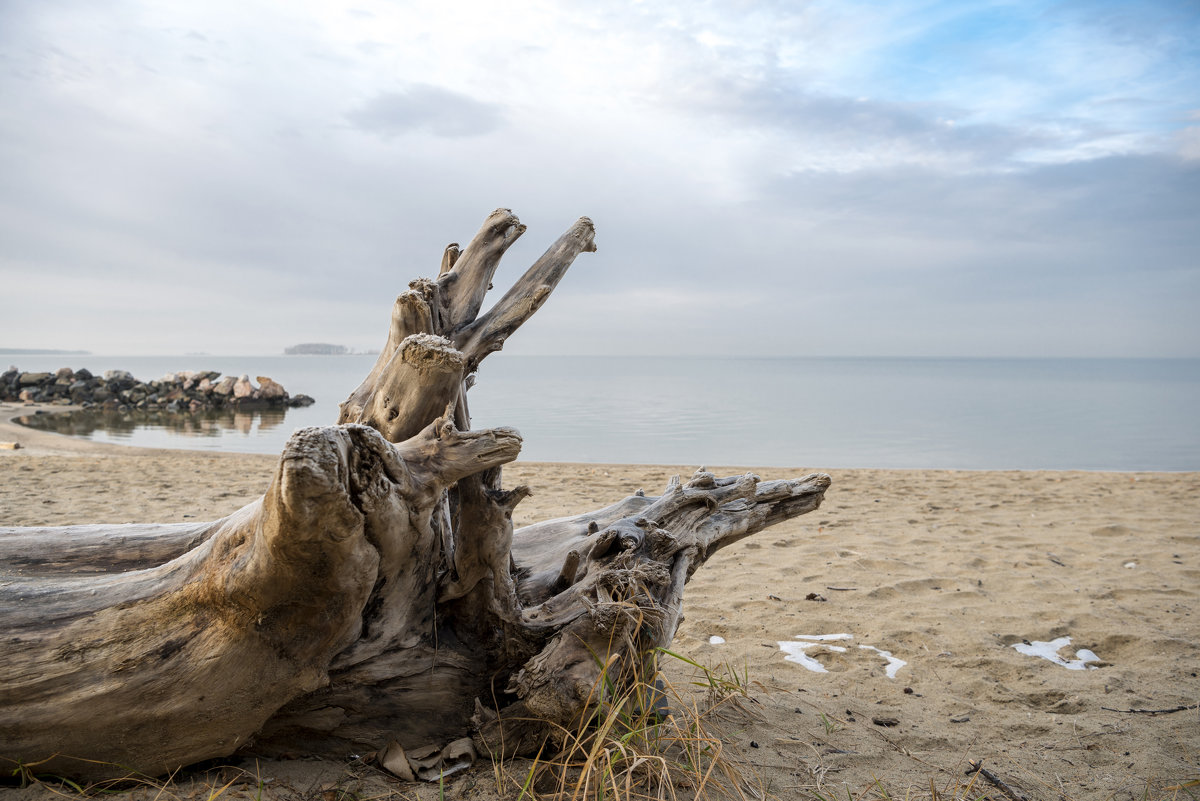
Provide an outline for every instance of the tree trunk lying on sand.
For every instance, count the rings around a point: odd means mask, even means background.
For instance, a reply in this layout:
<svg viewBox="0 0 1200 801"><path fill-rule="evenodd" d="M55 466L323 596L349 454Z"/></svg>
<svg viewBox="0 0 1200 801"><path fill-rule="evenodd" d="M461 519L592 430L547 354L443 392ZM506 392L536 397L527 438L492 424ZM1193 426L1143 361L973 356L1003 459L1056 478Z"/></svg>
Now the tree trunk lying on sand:
<svg viewBox="0 0 1200 801"><path fill-rule="evenodd" d="M661 497L633 496L602 510L513 530L510 515L528 488L501 489L500 466L517 457L522 439L512 428L471 431L464 391L478 364L538 309L579 253L594 250L592 223L584 217L571 227L487 313L479 313L499 259L525 228L509 210L496 210L466 249L447 247L438 280L417 280L395 301L387 344L366 381L342 404L339 425L298 431L287 444L266 495L215 523L0 528L0 765L35 765L38 772L84 777L163 773L193 762L234 753L347 755L377 749L408 750L407 764L436 773L476 749L509 755L535 750L587 711L604 664L641 661L652 648L670 643L680 620L684 583L716 550L775 523L817 508L830 481L826 475L762 483L753 474L722 479L702 471L685 484L673 479Z"/></svg>

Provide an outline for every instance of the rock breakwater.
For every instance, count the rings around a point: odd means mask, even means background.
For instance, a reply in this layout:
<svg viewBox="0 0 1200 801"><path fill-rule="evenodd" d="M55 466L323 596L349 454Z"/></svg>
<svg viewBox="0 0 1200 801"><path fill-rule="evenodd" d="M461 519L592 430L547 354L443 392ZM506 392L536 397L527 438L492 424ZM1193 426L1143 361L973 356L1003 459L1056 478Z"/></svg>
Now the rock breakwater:
<svg viewBox="0 0 1200 801"><path fill-rule="evenodd" d="M309 406L315 401L304 394L290 395L280 384L265 376L257 376L257 387L246 374L236 378L212 371L185 371L170 373L157 380L142 381L123 370L111 370L98 377L86 369L75 371L67 366L54 372L23 372L12 366L0 376L0 401L76 406L103 411L158 411L176 413L194 413L225 410L249 410Z"/></svg>

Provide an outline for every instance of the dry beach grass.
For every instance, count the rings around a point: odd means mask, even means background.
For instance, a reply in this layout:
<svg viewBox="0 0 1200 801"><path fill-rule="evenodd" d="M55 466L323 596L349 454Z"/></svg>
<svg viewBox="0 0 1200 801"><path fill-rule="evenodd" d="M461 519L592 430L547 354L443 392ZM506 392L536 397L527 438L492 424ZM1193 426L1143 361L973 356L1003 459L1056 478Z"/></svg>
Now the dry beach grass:
<svg viewBox="0 0 1200 801"><path fill-rule="evenodd" d="M782 799L959 798L1122 799L1200 798L1200 548L1200 474L855 470L828 470L835 481L821 510L760 533L720 554L688 585L685 622L662 665L678 722L704 727L693 739L719 748L721 763L742 777L726 787ZM144 450L84 444L0 423L0 441L21 441L23 449L0 451L0 525L173 521L222 517L264 492L276 460L266 456ZM443 786L404 784L360 763L253 760L133 788L130 798L518 798L523 790L552 795L563 772L548 764L530 781L533 763L485 764L447 778ZM697 467L518 463L505 470L505 484L528 483L536 493L516 509L516 525L599 507L641 488L656 494L674 473L689 473ZM1097 659L1074 669L1014 649L1013 645L1064 639L1058 654L1070 663L1083 648ZM38 784L1 790L3 801L74 792L70 787ZM695 796L694 782L674 773L667 798ZM824 465L754 470L765 478L792 477ZM616 746L586 741L583 753L596 756ZM809 667L788 658L780 643L810 659ZM883 651L906 663L890 675ZM718 473L735 474L749 468L708 466ZM979 760L988 774L967 772ZM820 642L814 636L850 635Z"/></svg>

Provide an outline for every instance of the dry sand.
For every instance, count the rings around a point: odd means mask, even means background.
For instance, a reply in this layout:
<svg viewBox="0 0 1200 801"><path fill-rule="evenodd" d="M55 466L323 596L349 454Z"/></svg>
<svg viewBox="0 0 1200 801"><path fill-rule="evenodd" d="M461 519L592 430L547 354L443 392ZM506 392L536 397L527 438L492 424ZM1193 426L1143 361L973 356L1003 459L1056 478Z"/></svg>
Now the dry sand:
<svg viewBox="0 0 1200 801"><path fill-rule="evenodd" d="M753 700L727 721L728 745L779 799L825 797L927 797L967 783L967 760L978 760L1028 799L1200 798L1200 709L1152 715L1127 710L1194 706L1200 699L1200 474L1053 472L906 471L830 469L834 482L822 509L761 533L720 553L696 575L685 597L686 618L673 647L694 661L748 672ZM263 493L274 467L273 457L146 450L81 443L0 423L0 441L20 440L25 448L0 451L0 526L220 518ZM641 488L654 495L674 473L690 473L695 467L518 463L505 469L506 485L529 484L536 493L517 509L517 525L600 507ZM256 770L269 781L262 798L395 797L438 798L439 787L405 784L334 762L264 762ZM516 792L497 794L492 766L485 765L447 780L446 798L516 798ZM1012 646L1068 638L1057 654L1067 661L1086 648L1098 659L1075 671ZM787 659L779 644L832 633L852 636L803 648L826 673ZM764 478L795 476L822 465L754 470ZM175 797L206 793L200 777L172 788ZM235 784L220 798L254 798L258 787ZM48 794L49 790L0 791L5 801ZM685 686L691 673L679 665L666 668L670 680ZM891 678L882 650L905 663ZM977 779L976 792L1003 799L1001 792ZM732 475L748 468L710 467Z"/></svg>

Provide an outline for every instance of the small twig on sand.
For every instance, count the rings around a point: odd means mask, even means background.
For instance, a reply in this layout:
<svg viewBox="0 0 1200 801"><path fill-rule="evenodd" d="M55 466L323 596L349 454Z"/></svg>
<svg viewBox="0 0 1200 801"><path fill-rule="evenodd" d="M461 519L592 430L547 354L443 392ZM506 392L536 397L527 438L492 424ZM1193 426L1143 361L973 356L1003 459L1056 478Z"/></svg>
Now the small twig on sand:
<svg viewBox="0 0 1200 801"><path fill-rule="evenodd" d="M1006 796L1014 801L1029 801L1029 798L1018 792L990 771L982 767L982 762L973 760L968 760L969 767L966 774L978 773Z"/></svg>
<svg viewBox="0 0 1200 801"><path fill-rule="evenodd" d="M1194 704L1190 705L1183 705L1172 708L1160 709L1118 709L1105 707L1101 707L1102 710L1127 714L1147 714L1151 715L1164 714L1168 714L1183 711L1200 709L1200 704Z"/></svg>

